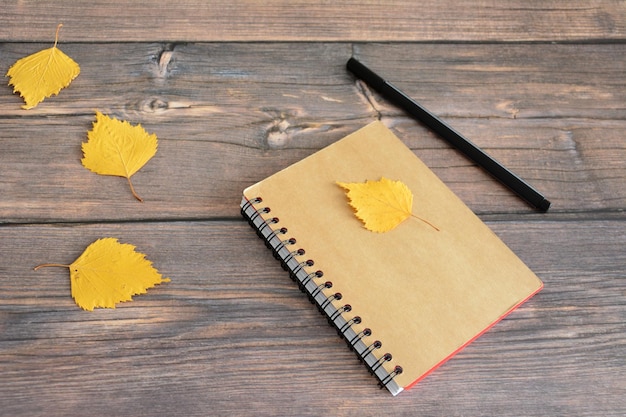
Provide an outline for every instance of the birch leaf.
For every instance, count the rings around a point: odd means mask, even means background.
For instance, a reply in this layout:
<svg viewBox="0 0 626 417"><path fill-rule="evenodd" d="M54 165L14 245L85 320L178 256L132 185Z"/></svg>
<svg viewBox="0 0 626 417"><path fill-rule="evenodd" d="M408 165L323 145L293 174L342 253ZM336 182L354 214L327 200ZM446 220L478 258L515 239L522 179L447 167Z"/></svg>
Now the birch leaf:
<svg viewBox="0 0 626 417"><path fill-rule="evenodd" d="M88 141L82 143L82 149L84 156L81 161L84 167L97 174L118 176L127 178L132 193L138 201L144 201L136 193L130 178L156 154L158 143L156 135L147 133L140 124L134 126L127 122L111 118L97 111L92 130L88 132Z"/></svg>
<svg viewBox="0 0 626 417"><path fill-rule="evenodd" d="M120 302L131 301L133 295L146 293L147 289L164 282L169 282L169 278L162 278L161 274L152 266L152 262L146 259L144 254L135 251L135 246L128 244L119 243L116 238L104 238L93 242L71 265L55 264L44 264L37 266L35 270L45 267L57 266L70 268L71 293L76 303L85 310L91 311L96 307L109 308L115 308L115 304Z"/></svg>
<svg viewBox="0 0 626 417"><path fill-rule="evenodd" d="M26 103L21 108L26 109L31 109L46 98L59 93L61 89L67 87L80 73L80 66L57 47L60 24L57 28L54 46L40 51L18 60L9 69L6 76L10 78L9 84L14 86L14 93L18 91Z"/></svg>
<svg viewBox="0 0 626 417"><path fill-rule="evenodd" d="M408 186L401 181L393 181L383 177L377 181L369 180L363 183L336 183L347 192L350 206L355 210L356 217L362 221L366 229L375 232L383 233L392 230L409 217L413 217L424 222L436 230L440 230L427 221L412 214L413 195Z"/></svg>

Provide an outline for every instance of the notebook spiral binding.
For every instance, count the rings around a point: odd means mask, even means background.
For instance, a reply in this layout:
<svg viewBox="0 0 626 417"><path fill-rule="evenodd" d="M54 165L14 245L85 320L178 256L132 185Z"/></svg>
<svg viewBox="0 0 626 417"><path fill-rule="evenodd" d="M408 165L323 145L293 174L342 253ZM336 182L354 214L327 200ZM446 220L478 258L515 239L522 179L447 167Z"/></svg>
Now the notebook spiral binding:
<svg viewBox="0 0 626 417"><path fill-rule="evenodd" d="M379 356L374 353L382 349L382 342L377 340L367 345L363 339L372 336L372 332L368 327L357 333L351 326L362 323L360 316L354 316L346 320L343 315L350 312L352 308L348 303L336 309L333 301L342 299L342 293L336 292L327 296L323 290L333 288L333 282L320 280L324 275L323 271L319 270L308 272L309 268L315 265L314 260L299 260L307 253L303 248L292 249L297 242L296 238L288 237L288 228L278 226L279 218L271 215L271 208L267 207L256 208L264 200L260 197L249 200L244 197L241 203L241 213L273 253L274 257L281 262L282 267L288 272L293 281L297 283L300 289L327 319L329 323L347 343L348 347L356 353L359 358L366 366L371 374L377 378L381 387L386 387L394 396L404 389L394 381L394 377L402 373L402 366L397 366L389 373L382 364L392 360L392 356L389 352Z"/></svg>

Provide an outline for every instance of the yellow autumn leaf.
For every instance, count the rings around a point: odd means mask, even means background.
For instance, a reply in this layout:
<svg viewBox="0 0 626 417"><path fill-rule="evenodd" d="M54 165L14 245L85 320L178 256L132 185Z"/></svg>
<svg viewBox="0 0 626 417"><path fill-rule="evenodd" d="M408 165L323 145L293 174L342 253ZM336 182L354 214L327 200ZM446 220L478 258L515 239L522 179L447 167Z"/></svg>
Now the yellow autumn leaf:
<svg viewBox="0 0 626 417"><path fill-rule="evenodd" d="M88 141L82 143L82 149L84 156L81 161L84 167L97 174L118 176L127 178L132 193L138 201L144 201L136 194L130 177L146 164L156 153L158 145L156 134L148 134L140 124L133 126L129 122L111 118L97 111L92 130L88 132Z"/></svg>
<svg viewBox="0 0 626 417"><path fill-rule="evenodd" d="M9 69L6 76L10 78L9 85L14 85L14 92L18 92L25 101L24 109L31 109L46 98L58 94L60 90L68 86L80 73L80 66L57 47L60 24L57 28L54 46L40 51L18 60Z"/></svg>
<svg viewBox="0 0 626 417"><path fill-rule="evenodd" d="M369 180L363 183L350 183L336 182L339 186L346 190L350 205L355 211L356 217L362 221L366 229L380 233L392 230L409 217L414 217L426 223L438 231L439 229L427 221L412 214L413 195L408 186L401 181L394 181L383 177L377 181Z"/></svg>
<svg viewBox="0 0 626 417"><path fill-rule="evenodd" d="M133 295L146 293L147 289L164 282L169 282L169 278L162 278L161 274L152 266L152 262L146 259L144 254L135 251L135 245L119 243L116 238L104 238L93 242L71 265L55 264L44 264L37 266L35 270L45 267L57 266L70 268L71 294L75 301L81 308L90 311L97 307L108 308L115 308L116 303L132 300Z"/></svg>

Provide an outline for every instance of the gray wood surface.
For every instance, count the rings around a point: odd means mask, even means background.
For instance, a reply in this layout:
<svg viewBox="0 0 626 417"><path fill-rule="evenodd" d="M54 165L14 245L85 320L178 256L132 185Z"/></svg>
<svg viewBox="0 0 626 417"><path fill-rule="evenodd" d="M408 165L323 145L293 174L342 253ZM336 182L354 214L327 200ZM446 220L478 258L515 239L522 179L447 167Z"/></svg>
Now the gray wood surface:
<svg viewBox="0 0 626 417"><path fill-rule="evenodd" d="M32 110L21 110L22 99L7 86L0 88L0 416L138 415L201 416L389 415L622 416L626 407L626 121L626 5L622 1L564 2L411 2L212 2L193 1L136 3L116 1L6 1L0 16L0 71L3 75L17 59L51 45L57 23L63 23L59 47L81 65L81 74L69 87ZM295 286L240 215L238 206L243 188L337 140L379 117L546 282L544 290L413 388L394 398L382 389ZM93 240L109 236L137 246L170 281L112 310L81 311L72 301L66 269L31 269L43 262L71 263ZM354 54L545 193L554 204L548 213L538 213L434 135L345 71L345 61ZM142 125L160 138L158 154L132 178L145 203L135 201L124 178L98 176L81 167L81 145L95 118L95 110Z"/></svg>
<svg viewBox="0 0 626 417"><path fill-rule="evenodd" d="M46 26L55 27L60 21L70 27L65 39L85 41L265 41L333 41L340 40L363 41L509 41L622 40L626 33L626 4L618 0L564 0L536 1L513 0L497 3L485 0L425 1L398 0L390 1L367 0L327 1L241 0L209 2L200 0L171 1L153 0L149 3L102 0L75 0L71 2L50 0L24 1L10 0L4 2L3 15L7 24L0 28L0 37L18 40L47 40L51 32Z"/></svg>

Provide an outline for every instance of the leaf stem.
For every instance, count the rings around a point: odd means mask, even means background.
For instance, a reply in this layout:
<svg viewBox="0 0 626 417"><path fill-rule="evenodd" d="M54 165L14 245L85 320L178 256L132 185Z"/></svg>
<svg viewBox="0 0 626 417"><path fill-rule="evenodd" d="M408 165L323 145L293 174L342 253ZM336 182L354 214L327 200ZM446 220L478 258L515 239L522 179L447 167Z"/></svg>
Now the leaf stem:
<svg viewBox="0 0 626 417"><path fill-rule="evenodd" d="M35 267L34 268L35 271L39 270L40 268L47 267L61 267L70 268L70 265L54 263L43 263L45 264L41 264Z"/></svg>
<svg viewBox="0 0 626 417"><path fill-rule="evenodd" d="M57 27L56 32L54 46L52 47L56 48L58 41L59 33L60 29L63 25L61 22Z"/></svg>
<svg viewBox="0 0 626 417"><path fill-rule="evenodd" d="M413 214L411 214L411 216L425 223L430 226L437 231L440 231L440 229L428 221L420 217Z"/></svg>
<svg viewBox="0 0 626 417"><path fill-rule="evenodd" d="M127 177L128 182L132 193L135 198L139 201L142 202L144 201L135 191L132 183L130 177Z"/></svg>

